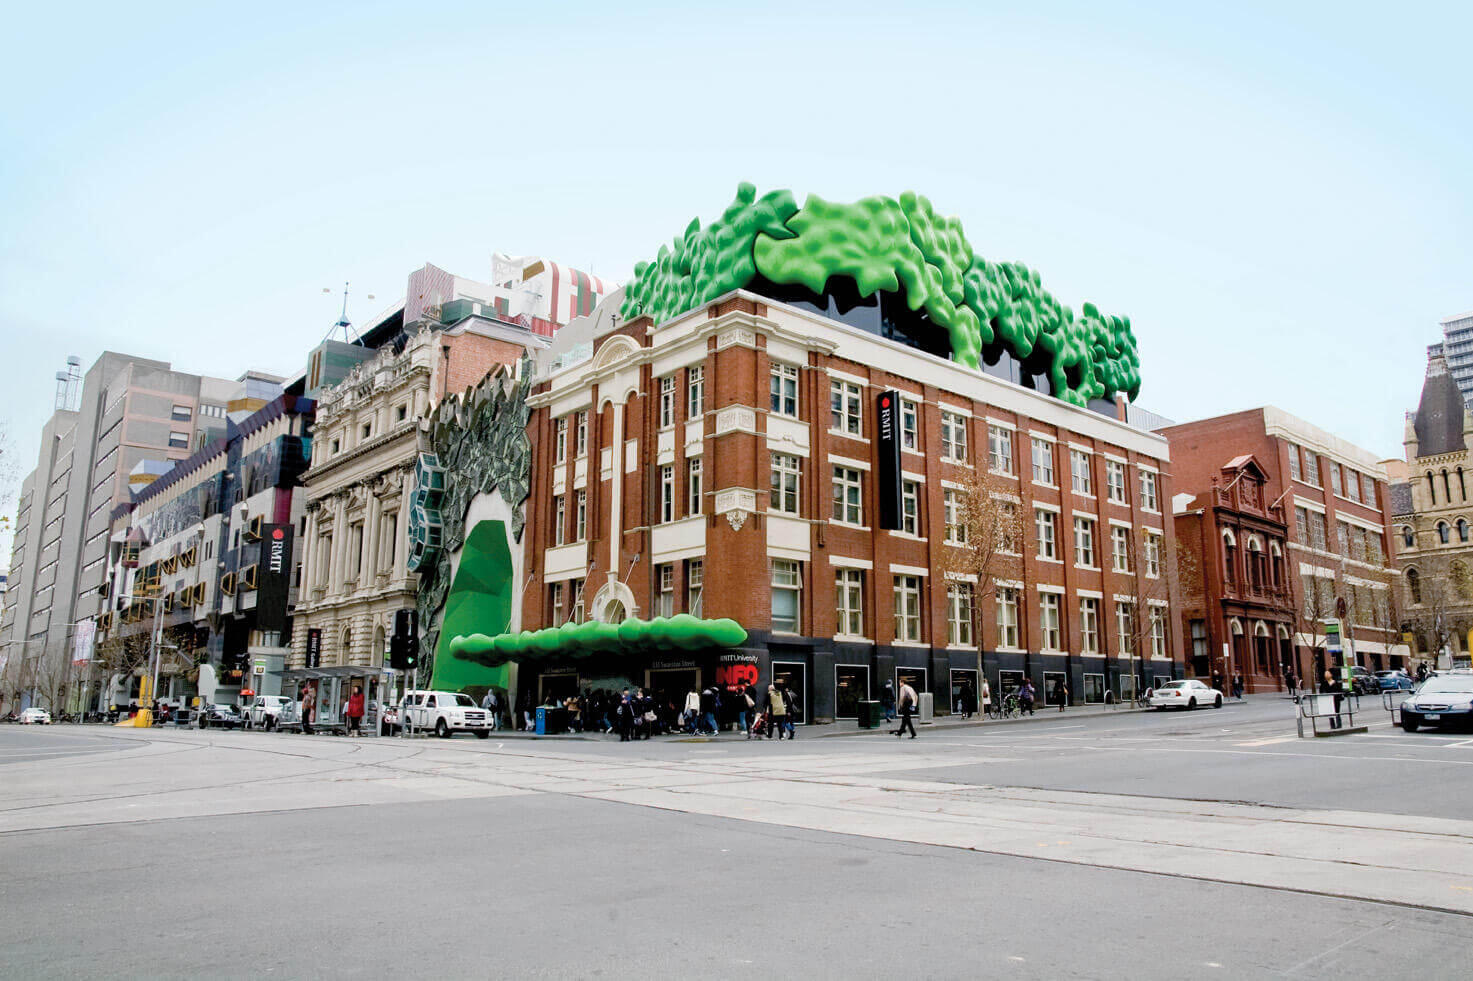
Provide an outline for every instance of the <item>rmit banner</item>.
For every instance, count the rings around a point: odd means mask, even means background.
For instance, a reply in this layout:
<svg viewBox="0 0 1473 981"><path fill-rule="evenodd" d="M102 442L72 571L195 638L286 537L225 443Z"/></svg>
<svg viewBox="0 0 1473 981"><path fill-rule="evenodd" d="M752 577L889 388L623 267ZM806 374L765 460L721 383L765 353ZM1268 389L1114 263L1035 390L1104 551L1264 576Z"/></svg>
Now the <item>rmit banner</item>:
<svg viewBox="0 0 1473 981"><path fill-rule="evenodd" d="M265 631L281 631L285 630L292 560L293 527L289 524L267 524L262 527L262 538L259 562L256 615L256 628Z"/></svg>
<svg viewBox="0 0 1473 981"><path fill-rule="evenodd" d="M312 670L321 666L321 650L322 630L313 628L307 630L306 647L306 667Z"/></svg>
<svg viewBox="0 0 1473 981"><path fill-rule="evenodd" d="M902 526L902 494L900 416L900 394L890 389L877 395L876 421L877 487L879 514L879 528L887 530L900 530Z"/></svg>

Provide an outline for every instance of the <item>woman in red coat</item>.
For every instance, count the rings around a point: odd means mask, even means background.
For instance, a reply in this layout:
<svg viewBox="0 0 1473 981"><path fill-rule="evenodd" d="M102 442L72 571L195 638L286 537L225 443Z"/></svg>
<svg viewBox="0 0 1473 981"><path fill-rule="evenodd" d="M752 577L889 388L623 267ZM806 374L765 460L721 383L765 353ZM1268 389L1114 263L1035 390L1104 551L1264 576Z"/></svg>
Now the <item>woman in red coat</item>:
<svg viewBox="0 0 1473 981"><path fill-rule="evenodd" d="M360 685L354 685L352 693L347 703L347 720L351 736L358 736L361 722L365 711L365 699Z"/></svg>

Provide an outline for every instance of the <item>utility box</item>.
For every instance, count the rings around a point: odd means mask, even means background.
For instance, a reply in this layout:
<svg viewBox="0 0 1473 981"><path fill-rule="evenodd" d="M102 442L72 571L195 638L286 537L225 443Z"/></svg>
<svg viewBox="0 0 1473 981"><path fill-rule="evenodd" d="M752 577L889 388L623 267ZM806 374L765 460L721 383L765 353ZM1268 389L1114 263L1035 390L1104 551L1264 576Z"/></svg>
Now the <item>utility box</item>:
<svg viewBox="0 0 1473 981"><path fill-rule="evenodd" d="M922 724L932 724L934 721L934 693L930 692L919 693L919 710L918 721Z"/></svg>
<svg viewBox="0 0 1473 981"><path fill-rule="evenodd" d="M858 727L862 729L875 729L881 726L884 715L882 705L877 701L869 701L863 700L858 702L858 712L857 717Z"/></svg>

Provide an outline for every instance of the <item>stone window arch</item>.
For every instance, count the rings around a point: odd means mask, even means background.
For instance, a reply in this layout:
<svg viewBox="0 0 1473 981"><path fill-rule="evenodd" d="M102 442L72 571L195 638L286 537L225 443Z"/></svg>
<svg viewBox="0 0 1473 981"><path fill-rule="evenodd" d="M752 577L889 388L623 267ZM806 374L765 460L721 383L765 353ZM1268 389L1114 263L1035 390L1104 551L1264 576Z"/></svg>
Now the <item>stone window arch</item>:
<svg viewBox="0 0 1473 981"><path fill-rule="evenodd" d="M1467 543L1469 540L1469 524L1464 518L1460 517L1456 520L1455 527L1459 543Z"/></svg>
<svg viewBox="0 0 1473 981"><path fill-rule="evenodd" d="M340 636L339 659L339 665L347 665L351 662L352 642L352 635L353 631L351 626L345 626L342 631Z"/></svg>
<svg viewBox="0 0 1473 981"><path fill-rule="evenodd" d="M1411 549L1415 547L1415 536L1411 526L1402 526L1401 531L1404 548Z"/></svg>
<svg viewBox="0 0 1473 981"><path fill-rule="evenodd" d="M1414 568L1410 568L1405 571L1405 576L1412 603L1419 606L1422 602L1422 597L1420 575L1418 571Z"/></svg>
<svg viewBox="0 0 1473 981"><path fill-rule="evenodd" d="M1436 527L1437 534L1440 544L1446 545L1450 542L1449 526L1446 521L1438 521Z"/></svg>

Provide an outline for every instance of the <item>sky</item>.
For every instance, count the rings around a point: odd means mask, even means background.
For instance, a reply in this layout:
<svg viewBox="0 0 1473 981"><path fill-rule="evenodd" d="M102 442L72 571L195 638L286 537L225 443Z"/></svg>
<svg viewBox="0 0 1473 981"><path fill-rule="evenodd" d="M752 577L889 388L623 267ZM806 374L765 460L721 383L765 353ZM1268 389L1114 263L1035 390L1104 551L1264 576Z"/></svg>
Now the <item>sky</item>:
<svg viewBox="0 0 1473 981"><path fill-rule="evenodd" d="M8 513L53 405L55 373L73 353L88 367L106 349L166 360L179 370L234 378L250 367L291 375L337 317L342 283L352 281L351 317L361 321L404 292L406 274L428 261L470 279L489 279L491 252L546 256L620 281L695 217L715 218L742 180L839 201L915 189L962 223L980 255L1029 264L1061 302L1130 316L1142 356L1141 405L1178 422L1273 403L1382 456L1402 456L1404 412L1415 405L1438 320L1473 308L1473 86L1469 74L1470 5L985 3L694 4L298 3L27 4L7 12L0 106L0 334L6 359L0 417L15 464Z"/></svg>

